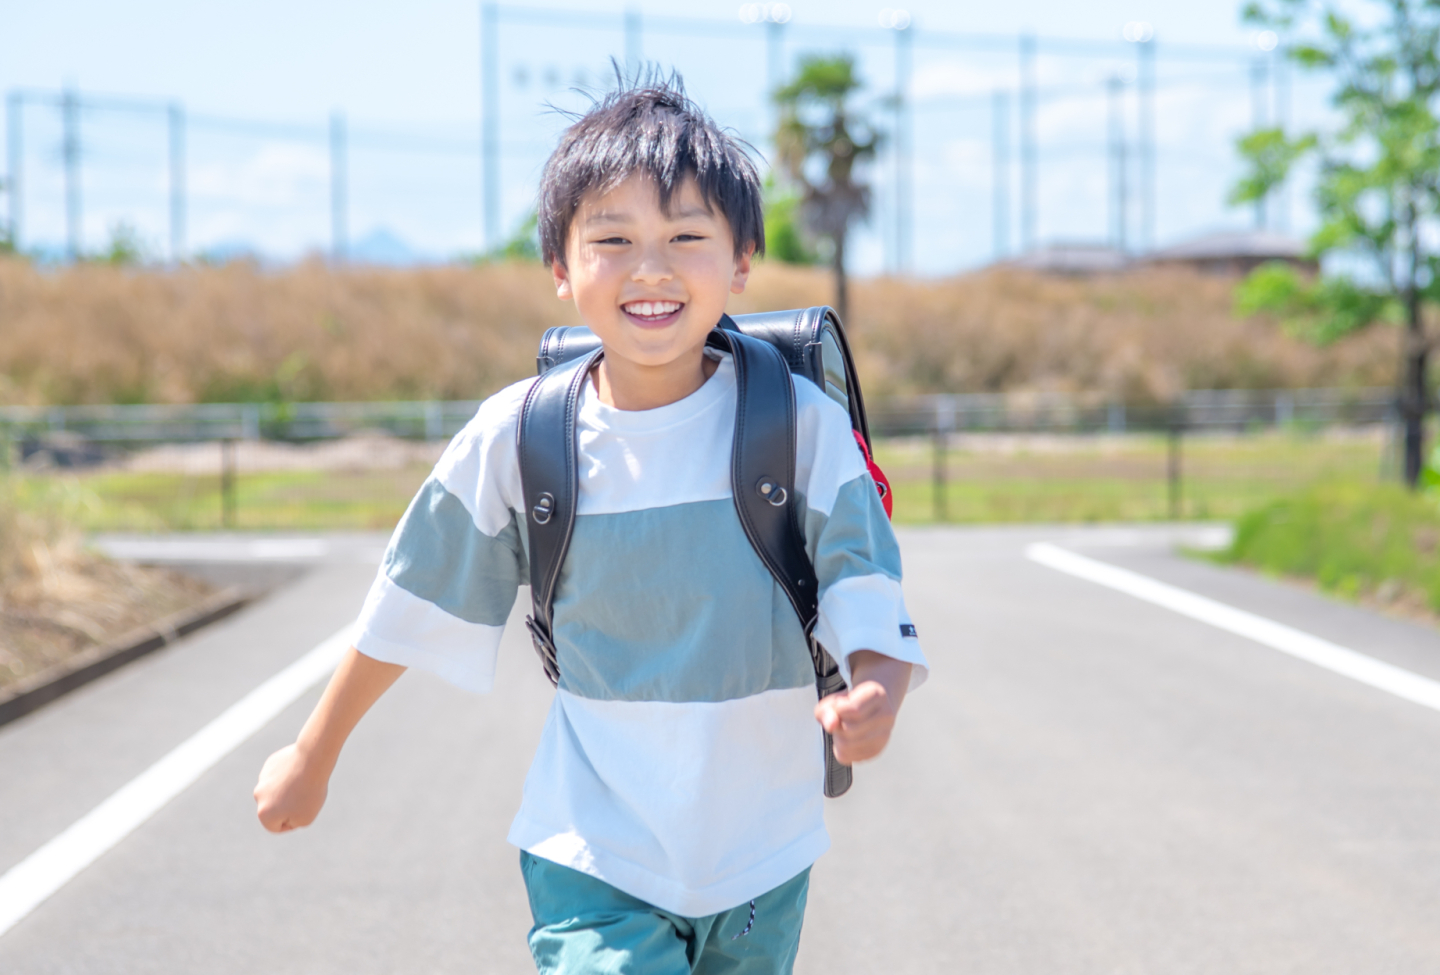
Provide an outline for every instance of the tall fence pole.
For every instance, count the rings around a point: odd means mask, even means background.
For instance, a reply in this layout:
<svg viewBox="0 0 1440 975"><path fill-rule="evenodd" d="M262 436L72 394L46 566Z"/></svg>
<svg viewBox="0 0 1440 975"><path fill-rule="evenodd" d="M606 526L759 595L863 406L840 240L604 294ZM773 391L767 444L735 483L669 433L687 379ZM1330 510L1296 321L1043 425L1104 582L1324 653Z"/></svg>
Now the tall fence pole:
<svg viewBox="0 0 1440 975"><path fill-rule="evenodd" d="M497 3L487 2L481 6L481 29L482 163L484 239L486 249L492 251L500 246L499 73L498 41L499 13Z"/></svg>
<svg viewBox="0 0 1440 975"><path fill-rule="evenodd" d="M7 96L7 163L8 225L10 244L18 252L21 248L21 239L23 208L23 93L13 90Z"/></svg>
<svg viewBox="0 0 1440 975"><path fill-rule="evenodd" d="M779 109L774 100L775 93L783 86L787 74L784 62L784 23L773 18L765 21L767 98L771 108L771 131L778 129Z"/></svg>
<svg viewBox="0 0 1440 975"><path fill-rule="evenodd" d="M910 272L913 228L913 155L911 143L911 110L909 94L913 56L912 27L907 23L895 28L895 66L896 82L895 105L895 153L896 171L895 200L896 270L902 274Z"/></svg>
<svg viewBox="0 0 1440 975"><path fill-rule="evenodd" d="M177 264L183 260L185 255L186 219L186 182L185 119L183 107L178 102L170 104L168 112L169 162L168 179L169 183L170 251L171 261Z"/></svg>
<svg viewBox="0 0 1440 975"><path fill-rule="evenodd" d="M1252 128L1258 131L1269 124L1268 100L1269 62L1266 56L1262 55L1252 59L1250 70L1250 88ZM1268 209L1266 197L1262 196L1256 199L1254 207L1255 228L1263 230L1269 229Z"/></svg>
<svg viewBox="0 0 1440 975"><path fill-rule="evenodd" d="M1009 145L1009 125L1010 103L1009 94L1001 89L992 93L992 243L994 260L998 261L1007 256L1010 249L1009 237L1010 223L1009 178L1010 174Z"/></svg>
<svg viewBox="0 0 1440 975"><path fill-rule="evenodd" d="M62 149L65 171L65 191L68 257L72 261L78 261L83 254L83 222L81 188L81 160L80 105L78 93L68 85L62 96L62 112L63 130Z"/></svg>
<svg viewBox="0 0 1440 975"><path fill-rule="evenodd" d="M1285 56L1284 49L1277 47L1272 53L1273 104L1272 109L1273 125L1280 128L1288 134L1291 111L1291 91L1289 58ZM1274 228L1281 233L1288 233L1290 229L1290 197L1287 180L1282 180L1272 192L1273 201L1272 216Z"/></svg>
<svg viewBox="0 0 1440 975"><path fill-rule="evenodd" d="M1138 144L1140 227L1138 243L1141 250L1148 251L1155 247L1157 217L1155 95L1156 79L1155 40L1151 37L1137 42Z"/></svg>
<svg viewBox="0 0 1440 975"><path fill-rule="evenodd" d="M631 7L625 12L624 21L625 61L627 72L633 77L638 75L644 60L643 49L643 24L641 10Z"/></svg>
<svg viewBox="0 0 1440 975"><path fill-rule="evenodd" d="M1033 34L1025 34L1020 37L1020 81L1021 229L1021 250L1027 252L1036 247L1038 227L1037 201L1037 141L1036 40Z"/></svg>
<svg viewBox="0 0 1440 975"><path fill-rule="evenodd" d="M337 264L344 264L349 257L348 234L348 154L346 124L344 114L337 111L332 114L330 122L331 233L333 261Z"/></svg>
<svg viewBox="0 0 1440 975"><path fill-rule="evenodd" d="M1128 201L1126 137L1124 119L1123 79L1112 75L1107 81L1107 93L1110 176L1110 238L1112 246L1123 253L1127 250Z"/></svg>

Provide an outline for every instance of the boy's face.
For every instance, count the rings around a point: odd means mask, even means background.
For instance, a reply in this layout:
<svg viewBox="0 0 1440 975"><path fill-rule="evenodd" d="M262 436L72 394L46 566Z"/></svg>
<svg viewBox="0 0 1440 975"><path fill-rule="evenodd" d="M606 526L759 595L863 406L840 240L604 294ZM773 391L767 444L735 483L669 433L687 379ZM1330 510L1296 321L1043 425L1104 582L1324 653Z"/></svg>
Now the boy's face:
<svg viewBox="0 0 1440 975"><path fill-rule="evenodd" d="M729 293L742 293L751 265L750 248L737 260L729 220L717 209L708 208L694 180L688 178L672 197L670 215L661 211L657 189L650 179L636 174L608 193L587 195L572 222L566 248L567 265L552 264L558 297L575 301L581 319L604 343L607 359L619 358L642 367L691 366L696 364L707 335L724 313Z"/></svg>

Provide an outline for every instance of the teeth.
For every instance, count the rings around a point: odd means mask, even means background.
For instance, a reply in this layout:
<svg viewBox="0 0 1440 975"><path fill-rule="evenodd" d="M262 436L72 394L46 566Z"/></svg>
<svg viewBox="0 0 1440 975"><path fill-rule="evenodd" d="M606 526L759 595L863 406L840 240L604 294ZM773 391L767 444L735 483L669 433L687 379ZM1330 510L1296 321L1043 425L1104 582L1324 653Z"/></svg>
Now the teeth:
<svg viewBox="0 0 1440 975"><path fill-rule="evenodd" d="M654 317L662 317L673 313L681 307L681 303L665 301L657 302L643 301L641 302L634 302L624 306L626 311L635 316L647 318Z"/></svg>

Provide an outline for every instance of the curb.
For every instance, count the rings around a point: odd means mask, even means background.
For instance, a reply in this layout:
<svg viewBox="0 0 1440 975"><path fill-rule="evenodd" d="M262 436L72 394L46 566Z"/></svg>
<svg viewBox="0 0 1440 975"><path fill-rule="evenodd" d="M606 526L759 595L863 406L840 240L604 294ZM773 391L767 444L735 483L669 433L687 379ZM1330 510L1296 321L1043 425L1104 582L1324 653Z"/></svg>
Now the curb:
<svg viewBox="0 0 1440 975"><path fill-rule="evenodd" d="M252 597L238 587L232 587L215 594L191 609L178 612L147 625L133 630L113 641L93 647L0 691L0 727L36 710L46 704L132 661L157 650L209 624L232 614L250 602Z"/></svg>

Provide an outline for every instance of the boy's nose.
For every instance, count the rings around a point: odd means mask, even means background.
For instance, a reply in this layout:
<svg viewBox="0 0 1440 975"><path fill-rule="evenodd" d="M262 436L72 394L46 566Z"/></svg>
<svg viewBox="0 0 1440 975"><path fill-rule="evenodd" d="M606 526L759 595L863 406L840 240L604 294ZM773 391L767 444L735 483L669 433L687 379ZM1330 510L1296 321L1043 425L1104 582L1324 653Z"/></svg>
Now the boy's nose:
<svg viewBox="0 0 1440 975"><path fill-rule="evenodd" d="M645 248L632 274L632 278L636 281L651 284L667 280L674 276L670 262L661 248Z"/></svg>

